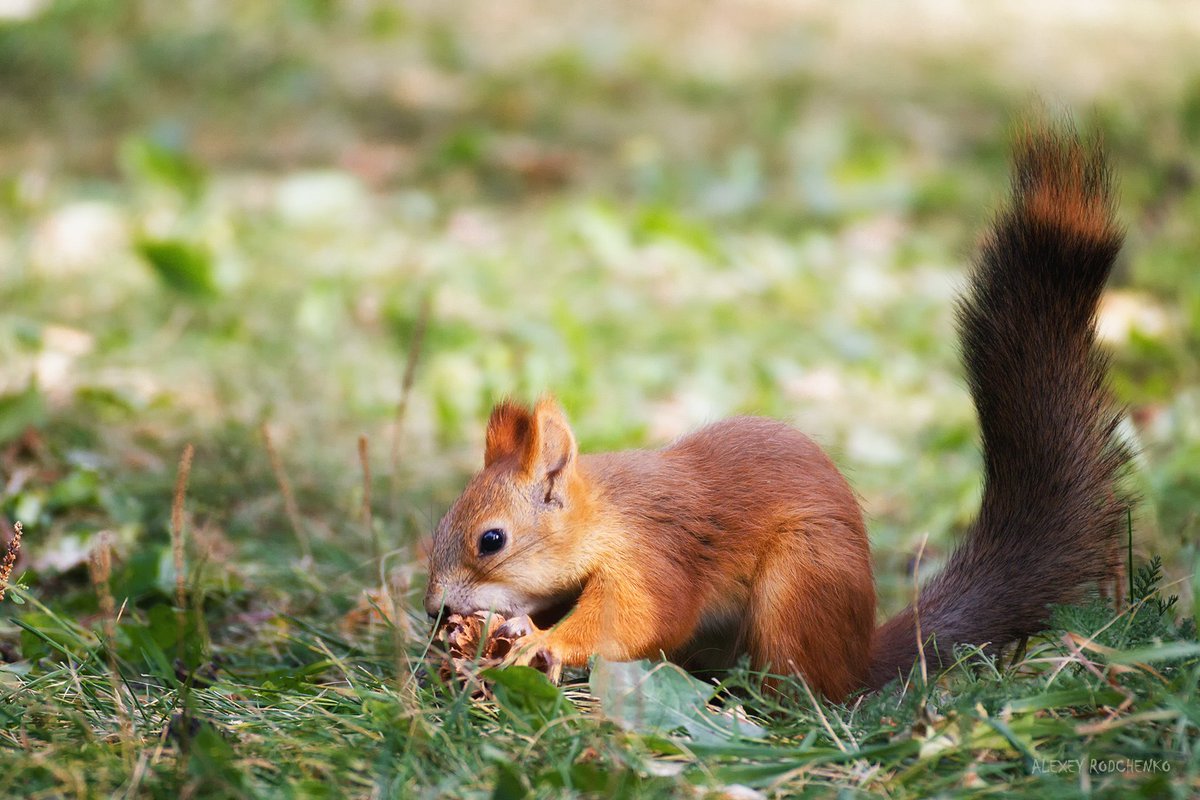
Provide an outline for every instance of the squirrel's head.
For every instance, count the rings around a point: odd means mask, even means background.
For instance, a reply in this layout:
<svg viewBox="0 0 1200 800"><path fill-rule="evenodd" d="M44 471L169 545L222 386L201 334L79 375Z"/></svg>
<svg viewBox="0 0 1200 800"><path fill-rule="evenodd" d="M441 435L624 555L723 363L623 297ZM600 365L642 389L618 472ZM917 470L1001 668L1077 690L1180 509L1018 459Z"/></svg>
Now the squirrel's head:
<svg viewBox="0 0 1200 800"><path fill-rule="evenodd" d="M572 521L583 518L588 502L577 468L578 458L576 442L562 409L552 398L544 398L532 409L507 401L494 406L487 426L483 469L474 476L435 529L431 553L429 583L425 598L426 610L433 616L443 610L463 614L490 610L508 617L535 613L554 605L575 590L587 567L576 544L584 527Z"/></svg>

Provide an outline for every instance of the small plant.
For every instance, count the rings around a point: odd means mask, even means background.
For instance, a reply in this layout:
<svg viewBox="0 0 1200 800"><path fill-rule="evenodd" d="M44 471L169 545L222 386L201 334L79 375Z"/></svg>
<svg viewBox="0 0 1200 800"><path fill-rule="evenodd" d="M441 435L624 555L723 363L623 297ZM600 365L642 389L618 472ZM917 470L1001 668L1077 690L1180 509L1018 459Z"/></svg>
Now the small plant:
<svg viewBox="0 0 1200 800"><path fill-rule="evenodd" d="M1144 602L1155 610L1162 617L1166 617L1171 614L1179 599L1178 595L1171 595L1163 598L1158 587L1163 577L1162 560L1159 555L1155 555L1151 559L1136 570L1132 580L1131 602Z"/></svg>

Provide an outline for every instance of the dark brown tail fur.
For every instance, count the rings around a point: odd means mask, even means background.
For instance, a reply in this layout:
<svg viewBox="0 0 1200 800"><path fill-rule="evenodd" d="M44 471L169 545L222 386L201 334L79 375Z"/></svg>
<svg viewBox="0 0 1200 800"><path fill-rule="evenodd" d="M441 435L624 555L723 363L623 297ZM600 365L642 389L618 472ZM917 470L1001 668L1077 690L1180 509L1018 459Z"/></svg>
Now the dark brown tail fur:
<svg viewBox="0 0 1200 800"><path fill-rule="evenodd" d="M1001 645L1041 630L1047 621L1047 605L1077 600L1088 585L1102 582L1119 568L1119 536L1127 506L1115 486L1130 453L1113 439L1120 412L1106 386L1107 361L1095 347L1095 317L1100 296L1124 237L1113 218L1110 175L1099 147L1082 144L1073 132L1025 133L1016 146L1011 199L985 239L957 313L964 366L981 425L985 470L984 493L979 517L944 569L918 593L918 610L927 663L934 669L950 663L956 643ZM912 607L877 629L872 646L869 684L876 688L910 671L919 655Z"/></svg>

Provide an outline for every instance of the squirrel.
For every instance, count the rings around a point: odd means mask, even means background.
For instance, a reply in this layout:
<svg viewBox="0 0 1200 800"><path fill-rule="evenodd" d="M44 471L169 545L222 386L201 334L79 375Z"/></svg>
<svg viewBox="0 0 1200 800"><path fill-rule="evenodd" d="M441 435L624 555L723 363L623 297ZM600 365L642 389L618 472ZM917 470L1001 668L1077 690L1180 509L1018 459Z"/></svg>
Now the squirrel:
<svg viewBox="0 0 1200 800"><path fill-rule="evenodd" d="M932 671L950 666L956 644L997 648L1043 630L1050 605L1073 602L1120 571L1120 530L1130 504L1117 485L1131 454L1115 435L1122 412L1107 387L1107 361L1096 345L1095 321L1101 295L1124 235L1115 219L1112 182L1103 151L1071 130L1039 126L1016 135L1010 196L984 235L957 310L957 327L966 376L981 428L984 474L980 512L942 570L919 590L915 603L876 628L876 601L868 536L860 504L846 479L814 441L783 422L744 416L713 423L660 449L582 455L560 404L546 396L530 408L505 400L494 407L487 425L483 465L434 530L425 606L430 615L491 611L507 618L507 634L519 636L526 664L532 652L568 666L584 666L593 654L617 661L665 656L692 669L728 666L747 653L754 669L800 674L813 689L835 702L860 689L877 689L909 674L921 657Z"/></svg>

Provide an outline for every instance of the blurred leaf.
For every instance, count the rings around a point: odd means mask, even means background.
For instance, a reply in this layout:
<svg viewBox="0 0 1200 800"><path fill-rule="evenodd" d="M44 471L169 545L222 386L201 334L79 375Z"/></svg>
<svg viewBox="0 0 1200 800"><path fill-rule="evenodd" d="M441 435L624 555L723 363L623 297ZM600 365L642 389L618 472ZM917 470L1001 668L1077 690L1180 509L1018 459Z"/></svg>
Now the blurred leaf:
<svg viewBox="0 0 1200 800"><path fill-rule="evenodd" d="M92 386L82 386L76 392L76 400L92 414L98 415L103 414L111 415L112 419L127 419L135 414L138 408L128 395L110 387Z"/></svg>
<svg viewBox="0 0 1200 800"><path fill-rule="evenodd" d="M30 351L35 351L41 348L43 343L43 326L27 319L18 319L13 321L12 329L15 341Z"/></svg>
<svg viewBox="0 0 1200 800"><path fill-rule="evenodd" d="M468 60L462 44L458 38L455 27L449 24L439 22L429 26L426 30L426 52L431 62L440 68L449 71L456 71L464 68Z"/></svg>
<svg viewBox="0 0 1200 800"><path fill-rule="evenodd" d="M69 508L73 506L96 503L99 484L99 477L94 471L77 469L70 472L62 479L55 483L46 499L47 507L51 510Z"/></svg>
<svg viewBox="0 0 1200 800"><path fill-rule="evenodd" d="M1200 657L1200 642L1174 641L1139 648L1109 655L1108 660L1113 663L1123 664L1152 663Z"/></svg>
<svg viewBox="0 0 1200 800"><path fill-rule="evenodd" d="M696 741L715 742L741 737L760 737L766 734L762 728L737 713L737 709L717 711L707 706L714 693L714 687L690 675L680 668L669 663L653 664L645 660L634 662L615 662L599 659L591 674L590 689L599 699L604 714L619 726L641 734L664 735L682 729Z"/></svg>
<svg viewBox="0 0 1200 800"><path fill-rule="evenodd" d="M720 247L716 238L708 227L685 218L671 208L664 206L654 206L645 209L634 223L634 235L644 241L651 241L655 239L670 239L686 246L708 257L715 259L720 256Z"/></svg>
<svg viewBox="0 0 1200 800"><path fill-rule="evenodd" d="M30 660L52 656L56 654L83 657L89 650L91 643L84 640L78 630L72 627L69 623L50 612L31 612L11 620L22 630L20 638L22 657Z"/></svg>
<svg viewBox="0 0 1200 800"><path fill-rule="evenodd" d="M1194 555L1191 582L1193 606L1193 620L1200 620L1200 550Z"/></svg>
<svg viewBox="0 0 1200 800"><path fill-rule="evenodd" d="M610 778L614 777L610 769L597 763L576 763L571 766L569 773L570 787L580 792L600 794L610 787ZM622 777L628 778L628 773Z"/></svg>
<svg viewBox="0 0 1200 800"><path fill-rule="evenodd" d="M114 593L136 600L156 592L169 597L174 590L173 571L169 578L163 575L165 566L173 564L170 547L142 545L135 548L117 569L114 581Z"/></svg>
<svg viewBox="0 0 1200 800"><path fill-rule="evenodd" d="M94 533L81 531L70 533L52 533L48 540L41 542L33 557L33 565L35 569L52 574L67 572L86 563L91 550Z"/></svg>
<svg viewBox="0 0 1200 800"><path fill-rule="evenodd" d="M383 38L401 33L410 23L405 10L389 6L372 6L367 16L367 30L375 37Z"/></svg>
<svg viewBox="0 0 1200 800"><path fill-rule="evenodd" d="M179 149L167 146L151 138L131 137L122 142L121 157L126 168L143 180L168 186L175 189L189 199L198 197L204 186L205 176L202 168Z"/></svg>
<svg viewBox="0 0 1200 800"><path fill-rule="evenodd" d="M244 779L236 754L231 746L212 725L206 722L200 728L198 732L191 741L191 757L188 761L189 772L202 782L197 789L197 794L211 796L246 796L243 790ZM223 791L215 791L219 786Z"/></svg>
<svg viewBox="0 0 1200 800"><path fill-rule="evenodd" d="M1200 80L1193 79L1186 91L1182 100L1179 111L1181 128L1188 141L1194 144L1200 141Z"/></svg>
<svg viewBox="0 0 1200 800"><path fill-rule="evenodd" d="M291 0L289 5L298 12L300 16L316 23L328 24L335 21L338 4L333 0Z"/></svg>
<svg viewBox="0 0 1200 800"><path fill-rule="evenodd" d="M120 652L122 658L132 663L144 662L162 678L170 682L175 680L174 660L182 655L182 666L193 667L201 663L207 643L206 638L199 628L194 614L184 615L182 622L174 607L166 603L154 603L145 612L145 621L129 618L122 623L121 630L128 643ZM127 596L120 586L114 586L114 596L121 599Z"/></svg>
<svg viewBox="0 0 1200 800"><path fill-rule="evenodd" d="M20 520L27 525L34 524L40 521L44 507L45 491L41 489L25 489L10 500L12 518Z"/></svg>
<svg viewBox="0 0 1200 800"><path fill-rule="evenodd" d="M1026 697L1014 699L1005 704L1006 713L1026 713L1067 706L1080 707L1097 707L1101 705L1118 705L1124 698L1121 693L1105 685L1095 688L1090 686L1052 691L1046 691Z"/></svg>
<svg viewBox="0 0 1200 800"><path fill-rule="evenodd" d="M482 162L487 151L487 140L485 132L479 129L467 128L456 132L448 137L443 144L438 154L436 167L443 169L461 166L475 167Z"/></svg>
<svg viewBox="0 0 1200 800"><path fill-rule="evenodd" d="M129 642L128 651L122 653L122 657L135 663L142 660L156 677L169 685L176 682L176 674L166 650L174 644L173 637L164 644L162 633L155 630L153 617L149 626L128 622L123 623L123 632ZM135 654L140 658L134 659Z"/></svg>
<svg viewBox="0 0 1200 800"><path fill-rule="evenodd" d="M498 772L492 795L492 800L521 800L529 795L529 791L526 787L516 766L506 761L495 761Z"/></svg>
<svg viewBox="0 0 1200 800"><path fill-rule="evenodd" d="M137 250L167 287L173 290L197 299L208 299L216 296L218 292L211 256L202 246L177 240L142 240L137 245Z"/></svg>
<svg viewBox="0 0 1200 800"><path fill-rule="evenodd" d="M1200 472L1196 469L1200 461L1200 445L1193 444L1189 445L1181 444L1178 450L1150 476L1154 491L1156 509L1160 526L1165 533L1185 542L1195 540L1195 535L1200 529Z"/></svg>
<svg viewBox="0 0 1200 800"><path fill-rule="evenodd" d="M562 710L572 708L561 692L541 671L525 666L513 666L508 668L486 670L482 673L485 678L494 681L494 691L500 706L516 718L536 729L558 716Z"/></svg>
<svg viewBox="0 0 1200 800"><path fill-rule="evenodd" d="M46 410L43 396L36 386L32 384L22 392L0 396L0 444L13 440L29 428L41 426L45 422Z"/></svg>

